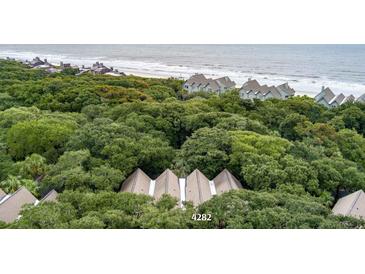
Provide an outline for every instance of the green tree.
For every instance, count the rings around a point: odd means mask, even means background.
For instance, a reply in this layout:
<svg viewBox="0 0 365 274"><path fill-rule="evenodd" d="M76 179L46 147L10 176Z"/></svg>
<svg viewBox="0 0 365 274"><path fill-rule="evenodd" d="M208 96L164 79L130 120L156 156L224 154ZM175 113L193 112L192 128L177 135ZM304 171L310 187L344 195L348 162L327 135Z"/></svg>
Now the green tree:
<svg viewBox="0 0 365 274"><path fill-rule="evenodd" d="M183 174L188 174L194 170L197 169L201 170L204 174L210 178L216 175L226 167L229 161L229 157L231 150L231 139L229 133L224 130L216 128L201 128L194 132L192 136L184 143L175 160L175 167Z"/></svg>
<svg viewBox="0 0 365 274"><path fill-rule="evenodd" d="M26 122L20 122L12 126L9 130L7 136L7 143L9 148L9 152L12 157L17 160L20 160L33 153L39 154L45 157L50 162L55 162L59 155L64 151L64 147L68 139L73 132L76 126L72 123L45 118L38 120L34 120Z"/></svg>

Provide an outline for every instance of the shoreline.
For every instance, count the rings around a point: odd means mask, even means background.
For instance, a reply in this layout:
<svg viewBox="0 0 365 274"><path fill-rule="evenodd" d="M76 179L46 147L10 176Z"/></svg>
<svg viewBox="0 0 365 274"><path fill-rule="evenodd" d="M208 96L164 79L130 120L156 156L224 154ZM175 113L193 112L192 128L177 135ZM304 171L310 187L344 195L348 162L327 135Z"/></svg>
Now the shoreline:
<svg viewBox="0 0 365 274"><path fill-rule="evenodd" d="M33 58L37 56L41 56L49 59L51 64L55 64L62 61L81 67L82 65L91 66L94 62L99 61L112 66L127 75L131 75L143 77L167 79L171 77L183 80L187 80L192 75L196 73L201 73L210 78L215 78L227 76L237 83L235 88L239 88L250 78L255 79L262 84L271 85L279 85L286 82L296 90L296 95L305 95L312 98L320 92L322 86L329 86L335 93L343 93L347 96L353 94L356 98L365 93L365 84L354 83L336 82L328 80L324 81L305 79L298 80L296 79L286 79L285 76L271 77L265 74L256 74L242 73L230 71L213 71L209 68L200 67L196 69L182 66L176 66L131 60L119 60L111 61L106 59L88 58L83 59L79 58L72 58L65 56L58 56L58 58L51 54L38 54L30 52L27 59L21 53L15 54L8 52L0 52L0 59L10 58L22 62ZM164 70L158 66L164 66ZM5 54L11 55L6 56Z"/></svg>

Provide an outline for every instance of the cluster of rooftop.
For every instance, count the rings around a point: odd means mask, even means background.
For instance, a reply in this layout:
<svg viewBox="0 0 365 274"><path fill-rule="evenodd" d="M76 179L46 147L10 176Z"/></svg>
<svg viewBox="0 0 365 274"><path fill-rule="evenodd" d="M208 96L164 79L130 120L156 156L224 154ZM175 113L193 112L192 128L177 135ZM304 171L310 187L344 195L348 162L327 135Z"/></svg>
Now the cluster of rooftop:
<svg viewBox="0 0 365 274"><path fill-rule="evenodd" d="M159 176L153 180L140 169L138 169L128 177L121 186L120 192L132 192L132 193L149 195L158 200L163 194L168 194L178 199L180 207L184 202L189 201L193 203L196 206L208 200L214 196L212 195L218 195L224 192L234 189L238 189L243 188L241 184L226 168L212 180L209 180L203 173L196 169L189 175L185 178L178 178L171 170L167 169Z"/></svg>
<svg viewBox="0 0 365 274"><path fill-rule="evenodd" d="M357 98L356 98L352 95L347 96L347 97L342 93L335 95L333 91L328 87L322 87L321 92L314 97L317 103L321 104L328 108L334 108L346 103L352 103L356 102L361 103L365 103L365 94L362 95Z"/></svg>
<svg viewBox="0 0 365 274"><path fill-rule="evenodd" d="M39 69L43 69L48 72L51 73L55 73L60 72L67 68L71 68L75 69L79 71L77 75L80 75L89 72L93 74L103 74L115 76L125 76L124 72L120 72L112 67L108 67L106 66L102 63L98 62L94 63L91 67L85 67L83 64L81 67L74 65L69 64L71 63L64 63L61 61L59 65L56 65L49 63L47 59L42 60L38 57L36 57L30 61L27 60L22 63L26 64L32 68Z"/></svg>
<svg viewBox="0 0 365 274"><path fill-rule="evenodd" d="M342 93L336 96L332 90L328 87L324 88L326 87L323 86L320 93L315 96L314 98L316 102L328 108L332 108L337 107L345 103L361 102L365 102L365 94L356 99L353 95L346 96Z"/></svg>
<svg viewBox="0 0 365 274"><path fill-rule="evenodd" d="M185 201L190 201L196 206L210 199L215 195L219 195L225 192L235 189L241 189L242 185L229 171L225 169L212 180L210 180L202 173L198 170L195 170L185 178L178 178L171 170L167 169L159 176L154 181L140 169L138 169L128 177L121 186L120 192L129 192L137 194L143 194L152 196L157 200L161 198L163 194L168 194L178 199L181 208ZM0 220L6 223L10 223L20 218L20 212L25 205L32 205L36 206L40 203L47 202L56 202L58 194L55 190L52 190L39 201L33 194L24 187L22 187L12 194L7 194L0 188ZM348 216L360 219L365 219L365 194L362 189L339 199L331 211L335 215L339 215Z"/></svg>
<svg viewBox="0 0 365 274"><path fill-rule="evenodd" d="M20 212L23 206L28 204L36 206L40 203L45 202L52 202L56 200L58 193L54 190L52 190L39 201L26 187L21 187L15 192L11 194L7 194L0 188L0 220L6 223L10 223L20 218Z"/></svg>
<svg viewBox="0 0 365 274"><path fill-rule="evenodd" d="M254 79L248 79L248 81L243 84L239 91L240 97L243 99L255 99L264 100L272 98L281 99L286 99L295 95L295 90L288 85L288 83L284 83L278 86L274 86L260 85L258 81Z"/></svg>
<svg viewBox="0 0 365 274"><path fill-rule="evenodd" d="M123 72L119 72L118 69L114 69L113 67L109 67L105 66L102 62L96 62L90 67L85 67L83 64L82 67L78 69L80 72L76 75L80 75L89 72L93 74L102 74L116 76L126 76Z"/></svg>
<svg viewBox="0 0 365 274"><path fill-rule="evenodd" d="M210 78L206 78L203 74L196 74L192 76L183 84L184 89L185 89L189 92L196 92L200 91L213 92L219 93L217 94L223 93L227 90L234 88L237 84L228 77L227 76L215 79Z"/></svg>

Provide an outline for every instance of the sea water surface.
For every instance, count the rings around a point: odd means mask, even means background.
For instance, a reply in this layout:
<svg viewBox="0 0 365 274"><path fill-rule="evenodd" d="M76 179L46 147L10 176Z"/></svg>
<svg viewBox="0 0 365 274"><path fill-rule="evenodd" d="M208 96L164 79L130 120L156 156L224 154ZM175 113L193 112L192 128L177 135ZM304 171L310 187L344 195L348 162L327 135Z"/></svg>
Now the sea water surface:
<svg viewBox="0 0 365 274"><path fill-rule="evenodd" d="M22 60L33 58L37 56L48 59L50 63L69 62L78 65L90 65L96 61L102 62L108 66L112 66L128 74L158 77L179 77L185 79L195 73L203 73L210 77L228 76L240 86L249 78L255 78L262 84L275 85L287 82L301 94L313 96L319 92L322 86L328 86L336 93L342 92L346 95L353 94L357 97L365 92L365 45L0 45L0 58L10 57Z"/></svg>

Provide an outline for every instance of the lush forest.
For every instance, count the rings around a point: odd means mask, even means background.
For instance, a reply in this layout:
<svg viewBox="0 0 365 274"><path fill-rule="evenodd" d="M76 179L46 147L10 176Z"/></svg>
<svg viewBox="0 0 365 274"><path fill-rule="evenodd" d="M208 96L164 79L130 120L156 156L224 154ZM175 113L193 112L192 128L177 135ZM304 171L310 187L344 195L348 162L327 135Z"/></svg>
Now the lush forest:
<svg viewBox="0 0 365 274"><path fill-rule="evenodd" d="M312 98L300 96L285 100L250 101L240 99L236 89L221 95L203 93L187 94L182 88L182 81L175 79L157 79L132 76L120 77L87 74L76 76L72 68L52 75L37 69L30 69L18 62L0 60L0 188L7 192L12 192L24 185L39 199L53 188L60 193L58 203L45 203L24 209L20 220L10 224L0 223L0 227L19 228L355 228L364 226L364 222L353 218L333 216L330 209L342 193L365 189L365 104L349 103L333 109L327 109L315 103ZM198 167L210 180L226 167L243 183L244 189L230 192L215 197L196 208L189 204L183 209L177 208L175 199L166 195L157 202L148 196L117 192L121 184L138 166L153 179L168 167L179 176L185 176ZM213 214L210 222L194 221L191 217L194 212Z"/></svg>

